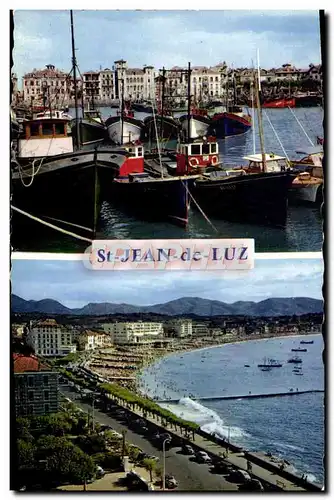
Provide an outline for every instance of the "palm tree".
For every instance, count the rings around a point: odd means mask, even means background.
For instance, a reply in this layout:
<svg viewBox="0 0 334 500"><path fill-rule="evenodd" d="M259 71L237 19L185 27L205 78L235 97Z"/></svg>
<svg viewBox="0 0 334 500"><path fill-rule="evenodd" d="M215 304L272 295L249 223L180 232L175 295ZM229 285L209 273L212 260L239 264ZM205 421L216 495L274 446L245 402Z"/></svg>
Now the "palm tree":
<svg viewBox="0 0 334 500"><path fill-rule="evenodd" d="M155 460L150 458L145 458L142 463L144 468L150 473L150 482L154 481L153 480L153 471L157 470L156 469L157 464Z"/></svg>

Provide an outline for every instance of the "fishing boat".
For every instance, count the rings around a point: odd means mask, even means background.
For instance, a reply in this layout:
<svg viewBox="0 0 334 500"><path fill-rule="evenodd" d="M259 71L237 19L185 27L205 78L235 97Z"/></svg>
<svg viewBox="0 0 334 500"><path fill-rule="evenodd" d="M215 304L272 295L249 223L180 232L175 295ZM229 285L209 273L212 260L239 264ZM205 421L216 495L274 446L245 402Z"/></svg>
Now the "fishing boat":
<svg viewBox="0 0 334 500"><path fill-rule="evenodd" d="M124 84L122 81L122 89L121 108L117 115L118 116L110 116L105 123L108 133L109 138L115 145L122 145L140 140L144 125L142 121L134 118L134 114L124 102Z"/></svg>
<svg viewBox="0 0 334 500"><path fill-rule="evenodd" d="M296 105L296 101L294 97L290 97L292 98L283 98L271 100L268 100L262 103L262 107L265 108L294 108Z"/></svg>
<svg viewBox="0 0 334 500"><path fill-rule="evenodd" d="M298 347L299 348L293 348L292 347L291 352L307 352L307 349L306 348L302 348Z"/></svg>
<svg viewBox="0 0 334 500"><path fill-rule="evenodd" d="M308 340L310 341L305 340L301 340L300 343L301 344L312 344L315 342L312 340Z"/></svg>
<svg viewBox="0 0 334 500"><path fill-rule="evenodd" d="M297 154L302 154L307 155L302 158L303 159L290 161L290 165L297 174L292 183L289 192L289 199L293 202L321 203L323 198L323 167L322 163L323 157L323 149L321 145L317 147L307 148L297 151Z"/></svg>
<svg viewBox="0 0 334 500"><path fill-rule="evenodd" d="M90 146L94 147L94 145L102 143L106 137L106 128L103 122L101 112L95 108L93 99L91 108L88 102L87 110L83 108L83 117L79 119L79 131L76 126L75 120L73 120L72 127L72 135L75 139L76 143L78 142L77 133L79 132L79 139L80 143L79 146Z"/></svg>
<svg viewBox="0 0 334 500"><path fill-rule="evenodd" d="M153 107L151 103L144 101L140 102L133 102L132 104L132 108L134 111L148 113L152 113L153 111Z"/></svg>
<svg viewBox="0 0 334 500"><path fill-rule="evenodd" d="M278 368L283 366L282 363L278 362L277 360L264 358L263 363L258 364L258 367L261 368Z"/></svg>
<svg viewBox="0 0 334 500"><path fill-rule="evenodd" d="M295 356L292 358L288 359L287 363L291 363L298 364L302 363L302 359L300 357L296 356Z"/></svg>
<svg viewBox="0 0 334 500"><path fill-rule="evenodd" d="M171 116L158 114L155 119L153 116L146 117L144 120L144 135L145 141L156 140L157 133L160 140L163 139L169 140L178 138L180 129L180 125L178 121Z"/></svg>
<svg viewBox="0 0 334 500"><path fill-rule="evenodd" d="M134 143L122 145L122 150L125 151L125 162L118 171L116 177L110 185L110 199L121 204L125 208L132 211L134 215L156 220L167 220L177 225L184 227L188 224L190 202L189 191L198 176L169 175L167 171L160 170L158 160L151 162L147 165L147 161L144 157L144 147L139 143ZM123 152L116 149L115 153ZM157 168L152 168L153 162Z"/></svg>
<svg viewBox="0 0 334 500"><path fill-rule="evenodd" d="M250 130L252 125L252 121L251 117L248 113L244 113L241 107L234 107L230 110L225 112L214 114L211 118L210 129L210 133L214 135L218 138L223 138L242 134Z"/></svg>
<svg viewBox="0 0 334 500"><path fill-rule="evenodd" d="M179 119L182 129L184 138L194 139L208 135L210 124L210 119L207 115L207 110L194 108L190 111L190 115L182 115Z"/></svg>

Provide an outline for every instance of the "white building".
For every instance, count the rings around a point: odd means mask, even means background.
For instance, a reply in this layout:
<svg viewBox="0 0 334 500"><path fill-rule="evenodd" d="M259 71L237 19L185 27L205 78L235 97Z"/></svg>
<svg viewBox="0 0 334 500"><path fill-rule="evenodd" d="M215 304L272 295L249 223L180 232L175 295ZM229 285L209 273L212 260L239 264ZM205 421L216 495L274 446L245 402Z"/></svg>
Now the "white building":
<svg viewBox="0 0 334 500"><path fill-rule="evenodd" d="M41 320L35 323L31 322L27 338L27 342L34 350L36 355L46 356L65 356L76 351L76 346L74 343L74 337L75 335L73 331L59 324L53 319L47 319L43 321Z"/></svg>
<svg viewBox="0 0 334 500"><path fill-rule="evenodd" d="M194 322L192 326L192 332L193 336L208 336L209 334L209 330L208 325L204 323L200 323Z"/></svg>
<svg viewBox="0 0 334 500"><path fill-rule="evenodd" d="M134 343L148 343L153 342L163 337L163 324L159 322L142 322L120 322L103 324L102 327L106 333L111 335L114 345Z"/></svg>
<svg viewBox="0 0 334 500"><path fill-rule="evenodd" d="M192 320L190 319L180 319L182 318L173 320L168 323L168 327L170 327L176 335L176 336L180 338L190 336L192 335Z"/></svg>
<svg viewBox="0 0 334 500"><path fill-rule="evenodd" d="M105 333L101 332L97 332L90 330L85 330L79 334L78 339L80 346L83 350L92 350L105 347L111 344L111 339L109 335Z"/></svg>

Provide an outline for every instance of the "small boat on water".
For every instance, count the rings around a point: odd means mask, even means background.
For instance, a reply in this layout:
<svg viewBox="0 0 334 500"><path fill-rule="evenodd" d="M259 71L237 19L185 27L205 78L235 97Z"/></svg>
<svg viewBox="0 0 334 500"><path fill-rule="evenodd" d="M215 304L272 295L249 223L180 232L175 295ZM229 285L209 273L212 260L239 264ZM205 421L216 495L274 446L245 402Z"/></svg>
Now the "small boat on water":
<svg viewBox="0 0 334 500"><path fill-rule="evenodd" d="M210 133L218 138L225 138L231 136L239 135L249 131L252 125L252 121L251 116L243 111L241 107L234 106L230 110L219 113L214 114L211 118L210 129Z"/></svg>
<svg viewBox="0 0 334 500"><path fill-rule="evenodd" d="M323 192L322 188L323 184L323 167L322 163L323 157L323 150L322 146L310 148L304 148L303 150L297 151L297 153L307 155L299 160L291 160L290 165L297 174L291 185L289 192L289 200L293 202L321 203L323 198Z"/></svg>
<svg viewBox="0 0 334 500"><path fill-rule="evenodd" d="M270 100L265 101L262 105L263 108L294 108L296 105L296 101L294 97L290 98L285 98Z"/></svg>
<svg viewBox="0 0 334 500"><path fill-rule="evenodd" d="M300 344L313 344L314 342L314 340L306 341L308 340L304 340L300 341Z"/></svg>
<svg viewBox="0 0 334 500"><path fill-rule="evenodd" d="M250 365L249 364L245 364L244 367L250 367Z"/></svg>
<svg viewBox="0 0 334 500"><path fill-rule="evenodd" d="M141 137L144 124L141 120L134 118L134 114L130 107L130 103L125 103L124 98L124 84L122 81L122 91L121 108L117 115L118 116L111 116L106 120L105 124L107 128L109 138L114 144L121 145L139 141Z"/></svg>
<svg viewBox="0 0 334 500"><path fill-rule="evenodd" d="M302 348L298 347L299 348L293 348L292 347L291 352L307 352L307 349L306 348Z"/></svg>
<svg viewBox="0 0 334 500"><path fill-rule="evenodd" d="M263 363L258 364L258 367L261 368L276 368L284 366L278 361L277 360L264 358Z"/></svg>
<svg viewBox="0 0 334 500"><path fill-rule="evenodd" d="M179 119L185 137L189 139L197 139L195 138L206 136L208 133L210 125L210 119L207 115L207 111L202 109L192 109L189 117L186 115L182 115ZM189 135L188 132L188 126L189 128Z"/></svg>
<svg viewBox="0 0 334 500"><path fill-rule="evenodd" d="M297 364L302 363L302 359L297 356L293 356L295 357L289 359L287 362L288 363L292 363Z"/></svg>
<svg viewBox="0 0 334 500"><path fill-rule="evenodd" d="M262 368L261 367L261 371L271 371L271 368L273 367L267 366Z"/></svg>

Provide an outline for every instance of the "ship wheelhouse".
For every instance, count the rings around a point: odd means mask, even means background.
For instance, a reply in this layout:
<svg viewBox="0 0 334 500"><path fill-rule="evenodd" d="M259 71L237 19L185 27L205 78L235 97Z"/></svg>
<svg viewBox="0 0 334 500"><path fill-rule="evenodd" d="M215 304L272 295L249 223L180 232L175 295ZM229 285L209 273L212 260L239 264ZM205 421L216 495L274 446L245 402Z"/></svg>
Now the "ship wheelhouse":
<svg viewBox="0 0 334 500"><path fill-rule="evenodd" d="M73 145L72 138L68 136L68 119L43 118L43 119L30 120L23 123L24 130L23 135L18 141L18 149L19 157L25 158L32 157L44 157L73 152Z"/></svg>
<svg viewBox="0 0 334 500"><path fill-rule="evenodd" d="M219 153L218 144L214 138L203 138L202 140L189 143L180 143L177 147L177 174L180 175L191 173L199 168L202 169L211 166L216 166L219 162Z"/></svg>

